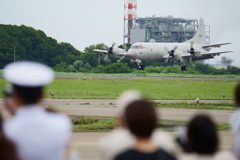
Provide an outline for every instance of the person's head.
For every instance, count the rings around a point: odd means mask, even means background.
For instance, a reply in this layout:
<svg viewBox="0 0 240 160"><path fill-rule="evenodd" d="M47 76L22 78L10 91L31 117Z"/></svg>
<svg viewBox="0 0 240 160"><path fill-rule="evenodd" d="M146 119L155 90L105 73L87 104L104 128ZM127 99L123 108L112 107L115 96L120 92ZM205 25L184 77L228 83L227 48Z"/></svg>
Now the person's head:
<svg viewBox="0 0 240 160"><path fill-rule="evenodd" d="M52 69L45 65L40 63L34 62L22 61L24 62L20 62L12 63L8 65L4 68L4 72L3 74L4 78L10 82L13 86L12 96L13 104L17 107L22 106L20 105L34 104L38 103L43 97L43 89L42 91L43 86L49 83L53 80L54 76Z"/></svg>
<svg viewBox="0 0 240 160"><path fill-rule="evenodd" d="M213 121L207 116L205 115L197 115L192 119L188 125L188 131L187 135L188 141L185 148L185 152L189 152L187 153L193 152L201 154L214 154L218 149L219 142L218 138Z"/></svg>
<svg viewBox="0 0 240 160"><path fill-rule="evenodd" d="M118 100L118 105L116 109L116 116L118 119L118 126L121 127L126 127L125 123L124 122L124 116L126 108L129 104L137 100L142 100L142 96L141 96L140 92L132 90L128 90L130 91L126 91L122 93Z"/></svg>
<svg viewBox="0 0 240 160"><path fill-rule="evenodd" d="M240 84L236 87L235 92L235 101L236 107L240 107Z"/></svg>
<svg viewBox="0 0 240 160"><path fill-rule="evenodd" d="M31 104L35 104L39 102L43 97L43 94L42 87L25 87L14 85L13 88L12 98L14 103L14 105L18 106Z"/></svg>
<svg viewBox="0 0 240 160"><path fill-rule="evenodd" d="M138 138L150 138L152 134L152 133L156 126L157 116L154 108L151 104L151 103L145 100L136 100L128 105L126 108L124 116L125 122L128 128L132 134Z"/></svg>

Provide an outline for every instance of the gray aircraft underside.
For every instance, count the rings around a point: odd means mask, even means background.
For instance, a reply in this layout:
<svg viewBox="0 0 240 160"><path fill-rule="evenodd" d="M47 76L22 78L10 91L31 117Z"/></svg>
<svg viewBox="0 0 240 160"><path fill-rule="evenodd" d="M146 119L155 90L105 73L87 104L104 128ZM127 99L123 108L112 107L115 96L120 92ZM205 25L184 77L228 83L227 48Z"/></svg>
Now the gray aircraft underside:
<svg viewBox="0 0 240 160"><path fill-rule="evenodd" d="M189 40L182 43L157 43L152 38L149 43L143 42L133 43L131 47L128 51L117 47L114 47L115 43L107 50L100 50L96 49L92 51L105 53L106 55L105 60L110 53L121 58L127 57L131 58L131 62L137 62L139 71L146 69L142 62L149 61L153 61L164 62L166 63L170 61L174 61L176 63L182 63L185 65L181 67L182 71L186 71L187 67L185 63L194 61L214 58L214 56L218 56L223 53L228 53L233 51L213 52L209 51L214 47L220 47L223 45L231 44L229 43L224 43L220 44L208 45L206 43L205 33L204 20L201 18L199 21L198 29L197 32L193 38Z"/></svg>

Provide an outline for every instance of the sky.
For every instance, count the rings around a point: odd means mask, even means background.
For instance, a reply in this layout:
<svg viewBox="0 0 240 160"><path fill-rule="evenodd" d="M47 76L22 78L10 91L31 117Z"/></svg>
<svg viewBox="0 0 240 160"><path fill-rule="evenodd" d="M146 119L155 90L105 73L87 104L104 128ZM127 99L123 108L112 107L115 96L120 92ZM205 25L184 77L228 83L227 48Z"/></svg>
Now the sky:
<svg viewBox="0 0 240 160"><path fill-rule="evenodd" d="M104 43L109 46L114 42L118 45L123 44L123 29L124 7L124 0L43 0L39 1L33 0L0 0L0 24L25 25L44 31L46 35L55 39L59 42L66 42L71 44L80 51L84 51L84 48L93 44ZM169 0L165 1L155 0L138 0L138 6L137 17L151 17L152 15L161 16L173 15L174 17L191 18L204 19L206 25L210 25L211 29L210 32L211 44L230 42L233 44L214 49L210 52L219 51L233 51L233 53L228 53L224 55L234 60L233 65L240 67L240 0ZM220 60L220 56L212 60L207 60L206 63L212 64L216 63Z"/></svg>

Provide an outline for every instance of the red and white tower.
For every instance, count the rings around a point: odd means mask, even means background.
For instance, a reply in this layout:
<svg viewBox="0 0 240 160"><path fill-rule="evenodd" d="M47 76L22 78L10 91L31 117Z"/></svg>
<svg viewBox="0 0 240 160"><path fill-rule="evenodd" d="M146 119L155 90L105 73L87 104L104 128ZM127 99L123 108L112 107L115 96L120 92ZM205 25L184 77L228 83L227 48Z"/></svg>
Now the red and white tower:
<svg viewBox="0 0 240 160"><path fill-rule="evenodd" d="M130 30L131 28L132 30L133 22L137 17L137 0L124 0L124 38L123 43L125 43L125 38L126 38L129 40L126 42L130 43Z"/></svg>

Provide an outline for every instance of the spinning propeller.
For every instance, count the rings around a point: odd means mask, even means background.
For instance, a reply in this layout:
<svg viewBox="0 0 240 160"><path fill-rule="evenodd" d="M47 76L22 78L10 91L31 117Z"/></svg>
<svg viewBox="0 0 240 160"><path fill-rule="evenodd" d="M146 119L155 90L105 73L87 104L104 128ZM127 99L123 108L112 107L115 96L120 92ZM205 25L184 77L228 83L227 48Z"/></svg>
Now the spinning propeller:
<svg viewBox="0 0 240 160"><path fill-rule="evenodd" d="M102 46L106 51L107 49L107 53L104 59L106 61L108 57L109 54L113 54L113 48L115 45L115 44L114 42L110 48L108 48L104 45Z"/></svg>
<svg viewBox="0 0 240 160"><path fill-rule="evenodd" d="M175 46L174 49L169 51L165 46L164 49L168 52L169 56L165 61L166 64L171 56L173 58L175 63L176 63L176 58L175 60L174 54L175 50L179 47Z"/></svg>

